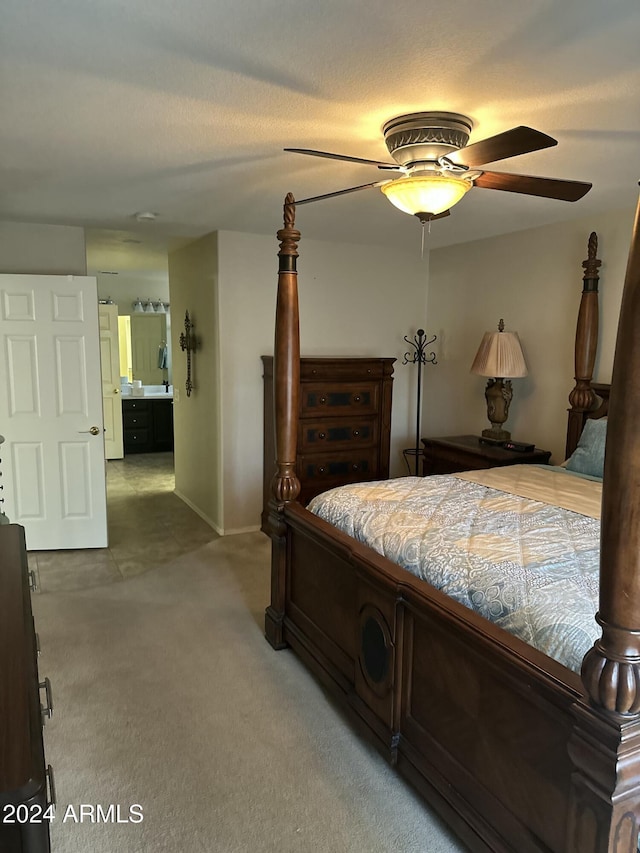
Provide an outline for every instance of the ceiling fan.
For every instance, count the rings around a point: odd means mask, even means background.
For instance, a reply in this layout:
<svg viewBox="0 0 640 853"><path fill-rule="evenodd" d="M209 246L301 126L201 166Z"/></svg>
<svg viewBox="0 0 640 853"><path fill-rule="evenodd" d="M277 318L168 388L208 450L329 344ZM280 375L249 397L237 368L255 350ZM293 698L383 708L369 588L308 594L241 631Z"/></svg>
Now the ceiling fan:
<svg viewBox="0 0 640 853"><path fill-rule="evenodd" d="M473 187L485 188L567 201L577 201L589 191L591 183L489 171L475 167L557 145L557 140L532 128L520 126L472 144L467 144L473 125L472 120L462 114L437 111L427 111L398 116L386 122L383 127L385 143L395 163L367 159L309 149L284 148L290 152L375 166L380 170L401 172L403 177L385 179L297 201L299 205L379 186L391 203L405 212L415 215L423 222L449 215L449 209L464 197L467 191Z"/></svg>

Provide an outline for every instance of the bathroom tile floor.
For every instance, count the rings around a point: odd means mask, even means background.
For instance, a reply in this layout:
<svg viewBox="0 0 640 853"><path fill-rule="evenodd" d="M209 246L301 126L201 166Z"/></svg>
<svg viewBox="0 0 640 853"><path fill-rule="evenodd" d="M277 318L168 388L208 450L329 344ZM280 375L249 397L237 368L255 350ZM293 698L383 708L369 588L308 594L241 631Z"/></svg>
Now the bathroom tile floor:
<svg viewBox="0 0 640 853"><path fill-rule="evenodd" d="M219 537L213 529L173 493L174 481L173 453L132 454L121 460L110 460L107 464L107 511L109 547L100 549L28 552L29 566L36 572L41 592L81 589L121 581L131 576L143 573Z"/></svg>

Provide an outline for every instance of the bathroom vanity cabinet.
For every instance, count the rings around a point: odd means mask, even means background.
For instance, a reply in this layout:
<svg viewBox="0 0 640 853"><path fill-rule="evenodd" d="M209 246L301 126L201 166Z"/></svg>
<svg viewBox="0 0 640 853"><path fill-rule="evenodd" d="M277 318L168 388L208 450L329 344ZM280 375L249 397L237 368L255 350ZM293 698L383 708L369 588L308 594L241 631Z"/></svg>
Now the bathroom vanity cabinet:
<svg viewBox="0 0 640 853"><path fill-rule="evenodd" d="M125 454L149 452L173 451L173 399L136 397L122 400L124 437L124 446Z"/></svg>

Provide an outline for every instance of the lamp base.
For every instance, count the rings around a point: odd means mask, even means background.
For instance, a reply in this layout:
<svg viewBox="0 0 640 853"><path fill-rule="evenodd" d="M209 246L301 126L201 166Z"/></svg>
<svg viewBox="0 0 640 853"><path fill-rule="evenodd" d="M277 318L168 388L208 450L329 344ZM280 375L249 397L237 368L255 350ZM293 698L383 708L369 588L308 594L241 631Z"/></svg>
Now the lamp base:
<svg viewBox="0 0 640 853"><path fill-rule="evenodd" d="M489 444L502 445L511 439L511 433L502 427L507 420L509 408L512 397L512 390L511 381L500 378L488 379L485 391L485 396L487 404L487 416L492 426L482 431L481 442Z"/></svg>
<svg viewBox="0 0 640 853"><path fill-rule="evenodd" d="M503 445L512 438L509 431L503 429L491 427L493 428L483 430L479 441L484 444Z"/></svg>

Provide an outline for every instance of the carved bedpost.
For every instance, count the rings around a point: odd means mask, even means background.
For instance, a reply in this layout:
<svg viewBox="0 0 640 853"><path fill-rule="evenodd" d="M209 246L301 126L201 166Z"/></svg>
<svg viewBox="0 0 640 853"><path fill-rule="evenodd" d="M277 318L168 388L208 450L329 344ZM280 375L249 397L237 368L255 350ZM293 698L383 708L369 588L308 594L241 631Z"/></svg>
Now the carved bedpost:
<svg viewBox="0 0 640 853"><path fill-rule="evenodd" d="M603 488L600 572L600 609L597 619L603 630L603 636L586 656L583 665L583 681L592 701L610 713L638 715L640 710L640 436L638 429L640 414L640 246L640 204L636 216L623 294L615 354L609 407Z"/></svg>
<svg viewBox="0 0 640 853"><path fill-rule="evenodd" d="M576 723L570 748L575 767L572 789L569 851L590 850L606 853L636 853L640 826L640 438L637 428L640 415L640 282L640 203L634 227L620 315L609 406L602 504L600 575L600 608L596 618L602 629L602 636L585 656L582 667L582 679L591 704L599 713L595 716L582 704L575 705Z"/></svg>
<svg viewBox="0 0 640 853"><path fill-rule="evenodd" d="M295 500L300 491L300 484L296 474L296 465L300 364L298 299L296 261L298 254L297 249L300 233L295 227L295 200L290 192L284 201L284 227L276 233L280 242L278 287L274 352L274 400L276 456L277 468L271 484L271 498L269 504L269 531L272 541L271 603L265 614L265 634L273 648L283 648L286 644L283 635L283 623L285 607L287 530L282 518L284 503Z"/></svg>
<svg viewBox="0 0 640 853"><path fill-rule="evenodd" d="M596 407L597 397L591 386L598 339L599 312L598 305L598 287L599 279L598 270L602 262L596 258L598 245L596 232L591 232L588 243L588 257L582 264L585 271L583 277L583 289L578 317L575 341L575 378L576 384L569 396L570 405L565 458L569 457L577 445L584 423L584 414Z"/></svg>

